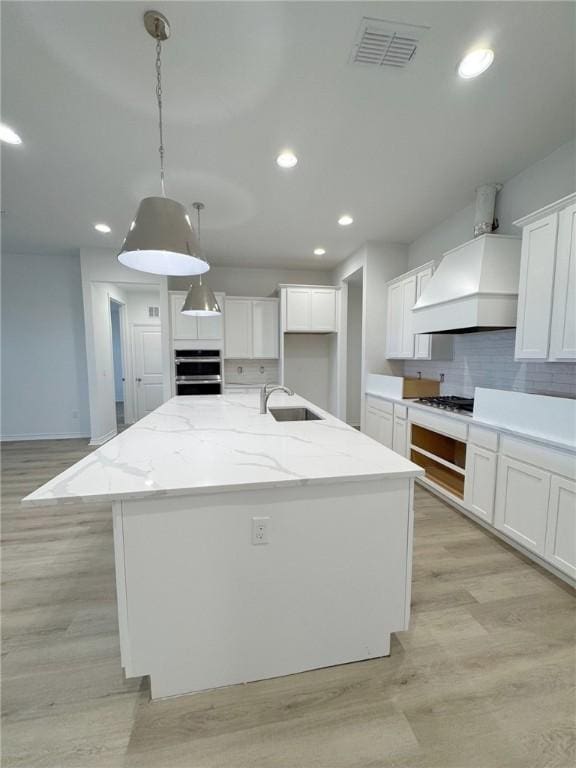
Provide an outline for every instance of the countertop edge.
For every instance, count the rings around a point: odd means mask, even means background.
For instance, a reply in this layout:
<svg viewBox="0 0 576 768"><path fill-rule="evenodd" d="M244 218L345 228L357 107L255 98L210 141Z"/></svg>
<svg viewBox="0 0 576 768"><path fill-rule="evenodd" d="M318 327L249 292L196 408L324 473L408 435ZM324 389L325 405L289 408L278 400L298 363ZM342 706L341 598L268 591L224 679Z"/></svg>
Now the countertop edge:
<svg viewBox="0 0 576 768"><path fill-rule="evenodd" d="M41 499L30 499L26 497L20 501L20 507L28 509L46 506L105 503L125 501L137 501L192 496L204 496L228 493L233 493L282 488L329 485L367 481L403 479L414 479L425 475L424 469L400 471L380 472L358 475L329 476L325 477L281 480L265 481L255 483L233 484L218 486L199 486L187 488L179 488L171 490L145 490L134 492L107 494L97 494L86 496L45 498Z"/></svg>

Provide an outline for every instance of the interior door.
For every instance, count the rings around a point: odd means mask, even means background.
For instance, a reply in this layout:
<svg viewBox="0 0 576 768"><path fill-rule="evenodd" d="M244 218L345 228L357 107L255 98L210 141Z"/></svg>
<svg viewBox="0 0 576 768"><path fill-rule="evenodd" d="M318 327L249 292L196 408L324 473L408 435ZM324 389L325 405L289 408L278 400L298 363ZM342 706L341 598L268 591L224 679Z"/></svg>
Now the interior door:
<svg viewBox="0 0 576 768"><path fill-rule="evenodd" d="M162 359L161 350L161 329L157 326L133 326L135 395L136 419L142 418L160 406L164 400L163 393Z"/></svg>

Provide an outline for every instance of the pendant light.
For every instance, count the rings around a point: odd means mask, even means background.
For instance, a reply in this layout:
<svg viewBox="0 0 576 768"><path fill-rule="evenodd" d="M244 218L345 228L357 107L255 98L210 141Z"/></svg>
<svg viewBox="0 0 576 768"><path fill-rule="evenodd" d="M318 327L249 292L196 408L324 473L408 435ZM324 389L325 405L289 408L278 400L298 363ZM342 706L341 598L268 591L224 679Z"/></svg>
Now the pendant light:
<svg viewBox="0 0 576 768"><path fill-rule="evenodd" d="M221 314L221 309L214 294L208 285L202 281L202 275L199 275L197 282L192 283L187 294L186 298L181 310L181 314L195 316L215 316ZM198 242L200 245L200 213L205 207L203 203L199 202L194 202L193 207L197 212L197 224Z"/></svg>
<svg viewBox="0 0 576 768"><path fill-rule="evenodd" d="M144 24L147 31L156 41L156 92L159 120L159 134L160 180L162 196L144 198L141 202L118 256L119 262L134 269L154 274L179 276L201 274L209 269L208 263L201 258L199 244L191 224L190 217L186 209L181 203L166 197L164 178L164 155L162 105L161 58L162 43L170 36L170 25L165 16L157 11L147 11L144 15Z"/></svg>

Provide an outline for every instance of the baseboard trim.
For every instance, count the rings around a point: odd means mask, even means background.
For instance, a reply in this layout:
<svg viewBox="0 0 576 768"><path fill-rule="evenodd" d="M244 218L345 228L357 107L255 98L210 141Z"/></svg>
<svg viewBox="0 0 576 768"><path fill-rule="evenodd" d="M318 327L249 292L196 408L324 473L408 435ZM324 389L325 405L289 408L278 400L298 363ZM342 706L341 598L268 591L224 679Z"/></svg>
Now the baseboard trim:
<svg viewBox="0 0 576 768"><path fill-rule="evenodd" d="M89 445L94 446L99 446L104 444L117 435L117 429L113 429L108 433L106 435L90 439Z"/></svg>
<svg viewBox="0 0 576 768"><path fill-rule="evenodd" d="M28 441L47 440L83 439L88 439L91 434L84 432L80 432L78 433L54 433L32 434L8 435L4 435L0 436L0 442Z"/></svg>

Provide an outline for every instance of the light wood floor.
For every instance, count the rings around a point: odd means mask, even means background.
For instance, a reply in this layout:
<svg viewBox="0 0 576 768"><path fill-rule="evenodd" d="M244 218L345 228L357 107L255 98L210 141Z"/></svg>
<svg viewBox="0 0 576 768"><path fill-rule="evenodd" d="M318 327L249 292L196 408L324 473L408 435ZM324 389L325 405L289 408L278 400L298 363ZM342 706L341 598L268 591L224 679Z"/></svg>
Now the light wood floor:
<svg viewBox="0 0 576 768"><path fill-rule="evenodd" d="M3 765L27 768L114 768L402 768L570 768L574 767L575 597L569 589L425 491L418 489L412 627L393 639L391 657L150 704L145 680L123 681L120 669L114 585L111 514L107 506L49 507L35 511L20 509L19 498L90 451L83 440L8 444L3 449Z"/></svg>

